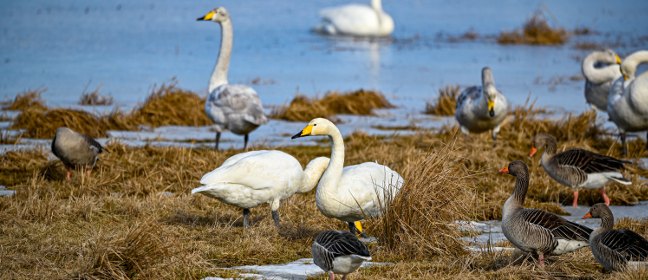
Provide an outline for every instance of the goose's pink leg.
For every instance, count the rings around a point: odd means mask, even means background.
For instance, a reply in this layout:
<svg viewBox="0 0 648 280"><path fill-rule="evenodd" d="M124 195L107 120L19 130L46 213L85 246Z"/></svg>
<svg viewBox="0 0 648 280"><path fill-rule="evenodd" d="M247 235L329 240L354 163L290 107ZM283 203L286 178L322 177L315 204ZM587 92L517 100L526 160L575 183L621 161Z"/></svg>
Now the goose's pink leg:
<svg viewBox="0 0 648 280"><path fill-rule="evenodd" d="M542 253L538 253L539 268L540 267L544 267L544 254Z"/></svg>
<svg viewBox="0 0 648 280"><path fill-rule="evenodd" d="M573 194L573 205L572 203L573 208L577 208L578 206L578 190L575 190Z"/></svg>
<svg viewBox="0 0 648 280"><path fill-rule="evenodd" d="M329 274L329 280L335 280L335 275L333 271L330 271Z"/></svg>
<svg viewBox="0 0 648 280"><path fill-rule="evenodd" d="M603 187L599 189L601 190L600 191L605 203L605 205L609 206L610 204L610 200L605 191L605 188Z"/></svg>

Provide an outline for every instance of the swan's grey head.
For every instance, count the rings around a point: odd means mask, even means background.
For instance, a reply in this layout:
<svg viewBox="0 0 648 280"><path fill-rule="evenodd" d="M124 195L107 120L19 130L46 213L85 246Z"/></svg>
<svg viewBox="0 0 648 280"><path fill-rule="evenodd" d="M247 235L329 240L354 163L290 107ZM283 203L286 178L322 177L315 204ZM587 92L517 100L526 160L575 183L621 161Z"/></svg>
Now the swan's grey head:
<svg viewBox="0 0 648 280"><path fill-rule="evenodd" d="M498 93L499 93L495 86L495 85L491 69L488 67L482 67L482 87L486 98L488 110L490 117L494 117L495 115L494 106L495 108L495 101Z"/></svg>
<svg viewBox="0 0 648 280"><path fill-rule="evenodd" d="M307 126L298 133L293 136L292 135L292 139L308 136L321 135L328 135L330 126L331 127L335 125L332 122L324 118L315 118L309 122Z"/></svg>
<svg viewBox="0 0 648 280"><path fill-rule="evenodd" d="M206 14L203 16L199 18L197 18L197 21L203 21L224 22L228 20L229 20L229 15L227 11L224 7L219 7L210 11Z"/></svg>

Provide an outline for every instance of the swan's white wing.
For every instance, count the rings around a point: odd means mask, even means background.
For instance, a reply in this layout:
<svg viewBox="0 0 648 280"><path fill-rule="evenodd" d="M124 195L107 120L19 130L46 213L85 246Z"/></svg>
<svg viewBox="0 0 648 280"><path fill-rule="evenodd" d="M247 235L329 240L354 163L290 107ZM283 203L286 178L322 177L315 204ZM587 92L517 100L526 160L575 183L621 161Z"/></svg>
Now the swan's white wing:
<svg viewBox="0 0 648 280"><path fill-rule="evenodd" d="M236 155L224 162L222 166L204 175L200 182L202 185L213 185L221 183L236 184L243 185L253 189L267 189L285 186L292 176L299 176L302 171L300 163L293 157L280 151L254 151Z"/></svg>
<svg viewBox="0 0 648 280"><path fill-rule="evenodd" d="M266 123L267 119L264 113L262 104L255 90L250 87L243 85L233 85L225 84L216 88L208 97L206 104L206 113L217 125L226 126L229 119L238 117L242 118L246 121L258 125Z"/></svg>
<svg viewBox="0 0 648 280"><path fill-rule="evenodd" d="M324 9L320 11L320 15L325 23L333 25L337 32L341 33L361 35L365 33L370 34L379 28L379 24L377 14L369 5L350 4L348 5Z"/></svg>
<svg viewBox="0 0 648 280"><path fill-rule="evenodd" d="M343 173L339 183L341 191L340 195L348 196L366 212L372 212L380 210L376 206L394 198L398 193L404 181L400 175L386 166L371 162L367 162L358 165L348 166L343 169ZM375 213L364 213L368 215L372 215Z"/></svg>
<svg viewBox="0 0 648 280"><path fill-rule="evenodd" d="M630 102L638 118L643 118L646 127L648 127L648 72L647 72L634 79L634 80L629 86Z"/></svg>

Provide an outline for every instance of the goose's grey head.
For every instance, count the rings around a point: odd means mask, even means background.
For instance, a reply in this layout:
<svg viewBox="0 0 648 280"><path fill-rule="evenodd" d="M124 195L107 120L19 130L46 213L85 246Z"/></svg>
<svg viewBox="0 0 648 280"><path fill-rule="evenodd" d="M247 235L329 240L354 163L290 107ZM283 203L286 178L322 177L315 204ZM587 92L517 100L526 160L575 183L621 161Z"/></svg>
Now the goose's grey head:
<svg viewBox="0 0 648 280"><path fill-rule="evenodd" d="M504 167L499 170L499 173L504 174L508 174L518 177L516 176L523 175L528 175L528 169L527 165L523 162L519 160L517 160L510 162L509 165Z"/></svg>

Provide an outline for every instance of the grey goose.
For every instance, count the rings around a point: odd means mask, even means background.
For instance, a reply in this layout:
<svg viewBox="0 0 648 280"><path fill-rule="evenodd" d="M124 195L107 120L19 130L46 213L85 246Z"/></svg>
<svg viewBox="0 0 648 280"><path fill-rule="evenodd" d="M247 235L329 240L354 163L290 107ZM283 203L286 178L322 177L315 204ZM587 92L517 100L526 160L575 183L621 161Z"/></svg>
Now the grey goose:
<svg viewBox="0 0 648 280"><path fill-rule="evenodd" d="M348 274L358 269L364 261L370 261L371 257L367 247L353 233L346 231L336 231L330 230L319 233L313 243L311 248L314 263L323 270L329 274L329 280L335 280L335 273L342 274L345 280Z"/></svg>
<svg viewBox="0 0 648 280"><path fill-rule="evenodd" d="M51 145L51 149L54 155L62 161L66 168L66 180L71 180L73 169L84 168L89 173L96 163L99 154L103 152L103 148L96 140L89 136L77 132L65 127L59 127L57 129Z"/></svg>
<svg viewBox="0 0 648 280"><path fill-rule="evenodd" d="M529 183L529 175L527 165L521 161L517 160L511 162L508 166L500 169L500 173L516 176L515 186L511 196L507 199L503 207L502 230L507 239L516 247L524 252L537 254L540 267L544 265L545 255L559 255L579 249L588 245L589 234L593 231L588 227L571 222L557 215L538 209L528 209L523 206Z"/></svg>

